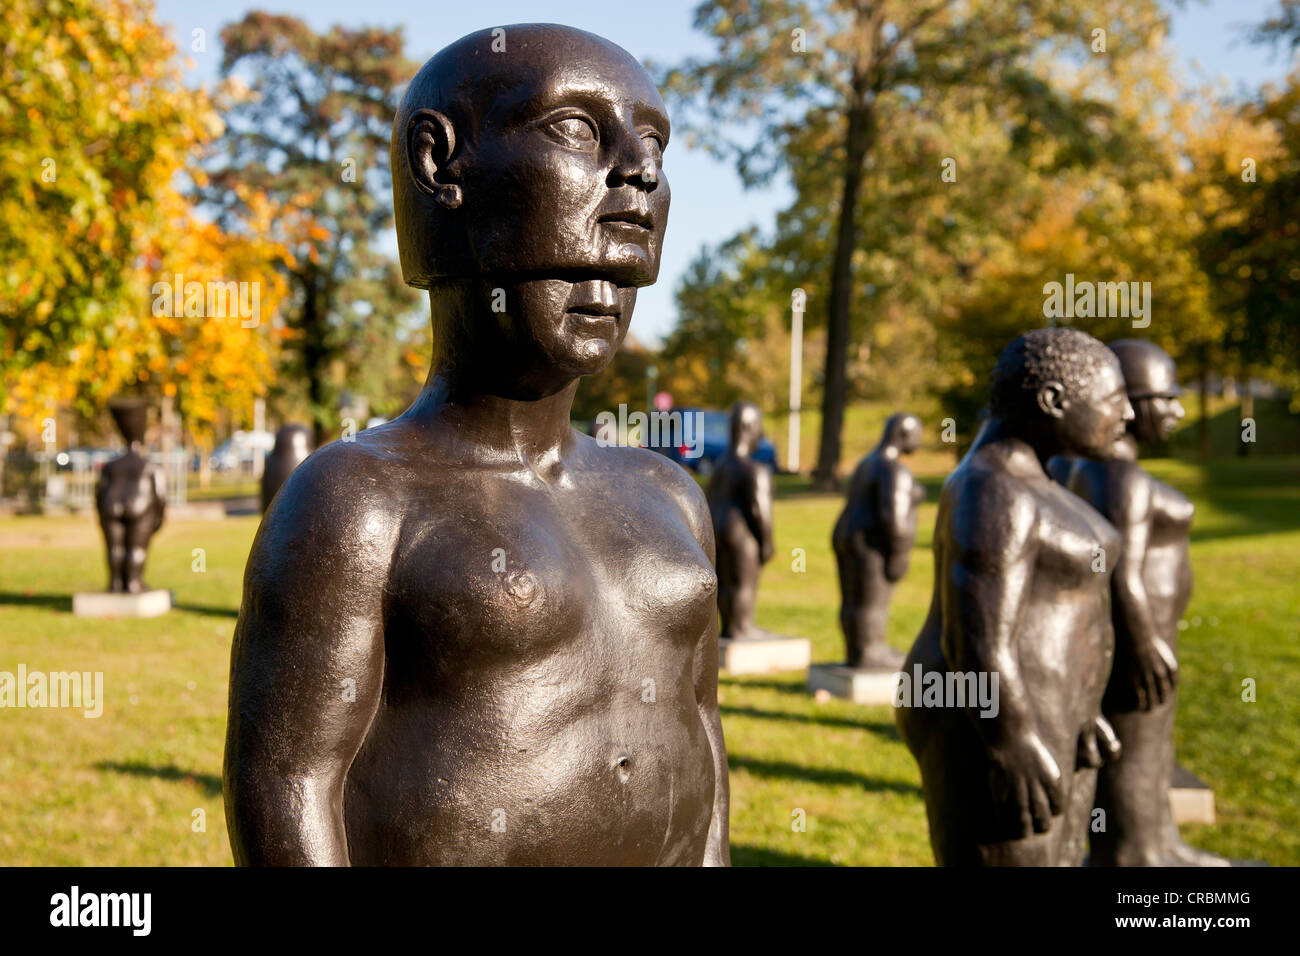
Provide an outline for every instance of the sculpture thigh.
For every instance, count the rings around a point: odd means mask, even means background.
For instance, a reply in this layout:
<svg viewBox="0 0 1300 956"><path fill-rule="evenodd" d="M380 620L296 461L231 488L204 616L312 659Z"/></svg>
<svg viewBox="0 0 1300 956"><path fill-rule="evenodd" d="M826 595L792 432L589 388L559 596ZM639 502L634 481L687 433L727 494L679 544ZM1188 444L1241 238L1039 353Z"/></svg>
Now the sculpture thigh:
<svg viewBox="0 0 1300 956"><path fill-rule="evenodd" d="M1173 772L1173 735L1177 692L1151 710L1103 710L1121 742L1122 750L1118 759L1107 764L1099 773L1096 800L1097 807L1105 811L1105 828L1091 834L1091 861L1094 865L1135 866L1163 865L1163 853L1169 829L1174 825L1168 794Z"/></svg>
<svg viewBox="0 0 1300 956"><path fill-rule="evenodd" d="M126 522L119 518L104 518L100 523L105 538L110 579L108 587L110 591L119 592L125 590L127 578L127 533Z"/></svg>
<svg viewBox="0 0 1300 956"><path fill-rule="evenodd" d="M1043 740L1064 774L1064 805L1062 815L1053 817L1048 833L1020 837L1014 828L1018 821L1009 805L995 799L992 789L992 769L985 743L975 729L974 720L982 719L961 708L933 707L902 707L896 712L903 738L920 766L932 847L938 866L1081 866L1096 782L1096 770L1076 768L1077 736L1043 733ZM908 655L902 670L911 676L918 662L924 673L948 671L936 637L922 634Z"/></svg>
<svg viewBox="0 0 1300 956"><path fill-rule="evenodd" d="M846 642L846 661L851 667L858 664L867 648L886 643L889 609L894 587L885 575L885 556L870 546L860 550L853 547L850 542L837 542L835 548L841 586L842 601L840 619Z"/></svg>
<svg viewBox="0 0 1300 956"><path fill-rule="evenodd" d="M716 569L718 580L718 602L723 636L743 635L752 630L756 601L757 583L760 570L759 545L738 508L733 507L728 509L720 527L715 528L716 540Z"/></svg>

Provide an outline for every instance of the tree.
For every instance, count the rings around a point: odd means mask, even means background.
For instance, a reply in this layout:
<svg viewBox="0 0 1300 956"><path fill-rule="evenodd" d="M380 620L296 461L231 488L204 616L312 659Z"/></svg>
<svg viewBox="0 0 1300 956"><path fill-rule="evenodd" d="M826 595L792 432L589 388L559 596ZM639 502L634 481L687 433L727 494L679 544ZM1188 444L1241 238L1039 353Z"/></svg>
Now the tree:
<svg viewBox="0 0 1300 956"><path fill-rule="evenodd" d="M821 441L815 480L822 488L834 485L839 459L855 286L878 285L872 259L889 258L910 241L907 233L871 233L860 229L861 210L886 203L872 166L916 155L891 148L928 140L957 101L990 103L1019 149L1030 151L1039 135L1066 146L1053 162L1085 161L1103 149L1110 108L1086 95L1066 96L1051 80L1050 63L1069 63L1084 70L1100 23L1117 35L1139 35L1164 22L1155 2L1086 4L1077 0L999 0L911 2L892 0L706 0L696 10L695 26L715 40L718 55L710 60L691 59L662 76L670 96L687 110L687 128L718 154L734 157L746 184L760 183L782 169L791 170L798 198L785 216L797 235L814 238L827 252L807 265L829 276L826 304L827 341ZM914 168L905 185L920 185L918 201L941 183L938 167ZM719 113L735 119L734 123L717 123ZM691 108L708 112L696 120Z"/></svg>
<svg viewBox="0 0 1300 956"><path fill-rule="evenodd" d="M196 176L199 149L222 129L207 92L184 87L172 42L154 20L151 4L132 0L52 0L46 4L19 0L7 19L12 32L0 75L0 131L12 161L0 165L0 244L7 266L0 276L0 313L4 322L4 412L16 415L15 430L33 436L58 407L71 407L87 418L99 415L107 398L122 390L176 398L191 432L203 445L223 409L250 405L274 378L272 321L285 290L274 264L287 260L287 250L263 237L279 210L254 190L244 188L245 235L231 235L199 215L180 187ZM224 295L218 309L208 310L207 284L232 280L256 289L261 316L255 325L231 308ZM204 288L197 300L182 294L179 310L170 294L161 303L154 289L179 274Z"/></svg>
<svg viewBox="0 0 1300 956"><path fill-rule="evenodd" d="M211 184L206 194L226 226L245 208L238 185L262 192L297 212L297 219L274 232L293 252L292 265L286 266L292 302L285 314L294 358L292 368L306 382L306 394L319 445L335 427L333 402L340 382L367 375L378 362L357 344L391 339L401 330L420 300L402 281L396 262L374 246L375 235L393 224L388 149L391 126L402 87L415 68L402 54L402 30L335 28L318 35L299 19L254 11L222 30L222 75L245 84L244 94L228 104L226 133L216 147L209 167ZM388 380L369 377L372 388Z"/></svg>

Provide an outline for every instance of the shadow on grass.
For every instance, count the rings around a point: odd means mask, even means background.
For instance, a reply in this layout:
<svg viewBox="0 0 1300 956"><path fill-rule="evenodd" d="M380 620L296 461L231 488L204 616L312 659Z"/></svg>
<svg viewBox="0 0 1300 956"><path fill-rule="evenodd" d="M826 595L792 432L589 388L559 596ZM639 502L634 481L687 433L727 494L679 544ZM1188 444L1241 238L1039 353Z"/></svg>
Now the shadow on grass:
<svg viewBox="0 0 1300 956"><path fill-rule="evenodd" d="M805 684L801 681L783 681L775 679L755 679L730 677L724 674L718 679L721 686L740 689L758 689L773 690L785 693L794 694L805 698L809 697Z"/></svg>
<svg viewBox="0 0 1300 956"><path fill-rule="evenodd" d="M102 762L95 764L95 769L140 777L150 777L171 782L181 782L190 783L202 788L206 796L213 797L221 795L223 788L221 779L218 775L191 772L174 766L159 767L136 762L127 763L111 762Z"/></svg>
<svg viewBox="0 0 1300 956"><path fill-rule="evenodd" d="M72 609L72 594L0 592L0 605L5 605L21 607L37 607L57 611L70 613Z"/></svg>
<svg viewBox="0 0 1300 956"><path fill-rule="evenodd" d="M852 718L827 715L823 716L763 710L758 708L721 705L720 710L723 716L738 716L777 720L782 720L828 727L864 730L893 741L900 741L897 727L892 722L856 720Z"/></svg>
<svg viewBox="0 0 1300 956"><path fill-rule="evenodd" d="M870 792L888 792L921 796L921 789L914 784L868 777L852 771L835 768L809 767L786 761L773 761L728 754L728 760L731 771L744 770L758 777L769 778L785 778L829 785L857 785Z"/></svg>
<svg viewBox="0 0 1300 956"><path fill-rule="evenodd" d="M834 865L831 861L822 859L787 853L766 848L741 845L732 842L730 849L732 865L737 866L829 867Z"/></svg>
<svg viewBox="0 0 1300 956"><path fill-rule="evenodd" d="M173 604L173 609L192 613L232 618L238 618L239 608L221 607L183 603Z"/></svg>

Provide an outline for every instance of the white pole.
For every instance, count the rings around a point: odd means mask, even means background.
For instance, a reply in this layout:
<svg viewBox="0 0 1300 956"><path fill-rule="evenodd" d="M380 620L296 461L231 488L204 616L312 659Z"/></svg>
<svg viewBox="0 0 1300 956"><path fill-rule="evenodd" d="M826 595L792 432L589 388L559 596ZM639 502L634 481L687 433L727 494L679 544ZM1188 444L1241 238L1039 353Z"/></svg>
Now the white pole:
<svg viewBox="0 0 1300 956"><path fill-rule="evenodd" d="M801 400L803 315L806 304L806 293L800 288L796 288L792 294L792 330L790 376L790 394L789 403L790 413L787 458L787 469L791 472L798 472L800 459L800 422Z"/></svg>

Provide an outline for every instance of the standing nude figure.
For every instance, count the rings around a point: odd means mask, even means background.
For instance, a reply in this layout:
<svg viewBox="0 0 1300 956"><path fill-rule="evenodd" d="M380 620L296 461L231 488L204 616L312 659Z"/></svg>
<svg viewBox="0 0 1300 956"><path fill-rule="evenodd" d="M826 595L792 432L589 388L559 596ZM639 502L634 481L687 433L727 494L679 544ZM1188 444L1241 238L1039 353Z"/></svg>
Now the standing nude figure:
<svg viewBox="0 0 1300 956"><path fill-rule="evenodd" d="M933 850L939 865L1080 865L1084 854L1097 769L1119 746L1100 709L1113 651L1108 570L1118 552L1119 534L1098 512L1051 480L1043 466L1055 454L1108 457L1133 416L1116 357L1093 337L1068 327L1029 331L1003 350L992 376L991 414L970 451L943 485L934 535L935 583L930 615L905 662L904 673L977 674L998 675L996 713L982 717L978 708L945 699L942 706L899 707L896 716L903 739L920 764Z"/></svg>
<svg viewBox="0 0 1300 956"><path fill-rule="evenodd" d="M906 573L915 536L918 504L925 498L923 489L900 458L915 451L920 444L921 422L914 414L898 413L887 421L880 443L858 464L851 478L845 507L834 528L832 542L836 557L842 598L840 620L846 643L846 666L858 669L899 670L905 655L887 644L888 613L894 587Z"/></svg>
<svg viewBox="0 0 1300 956"><path fill-rule="evenodd" d="M1105 811L1104 828L1091 833L1090 864L1117 866L1227 866L1229 860L1182 843L1168 800L1174 764L1173 732L1177 697L1177 627L1190 599L1192 580L1188 538L1194 507L1182 493L1149 475L1137 462L1138 445L1164 442L1184 416L1174 362L1159 345L1129 338L1110 345L1120 361L1135 417L1117 447L1115 459L1104 463L1072 458L1055 458L1048 467L1055 478L1091 504L1119 529L1123 545L1112 576L1112 608L1117 654L1102 708L1122 744L1121 757L1100 769L1095 805Z"/></svg>
<svg viewBox="0 0 1300 956"><path fill-rule="evenodd" d="M772 636L754 624L758 581L761 569L773 556L771 475L767 466L755 461L752 456L762 435L761 411L755 403L740 401L731 409L729 449L716 463L709 483L707 496L717 545L718 608L721 619L720 637L739 640Z"/></svg>
<svg viewBox="0 0 1300 956"><path fill-rule="evenodd" d="M163 468L147 459L142 450L147 422L147 405L143 399L119 399L109 403L110 413L128 446L125 454L103 465L96 487L96 508L106 544L110 592L138 593L149 590L143 581L143 571L150 539L162 526L166 504L166 477Z"/></svg>
<svg viewBox="0 0 1300 956"><path fill-rule="evenodd" d="M711 527L703 495L686 471L652 450L602 446L570 428L570 409L581 377L605 369L627 333L638 289L656 279L670 198L661 163L670 125L661 97L643 67L620 47L588 33L545 23L471 33L433 56L409 85L394 123L391 154L400 256L406 282L429 291L435 347L428 383L413 405L395 420L318 449L289 477L266 513L250 557L234 644L224 780L228 829L240 864L721 865L729 864L727 763L717 700L716 584Z"/></svg>

